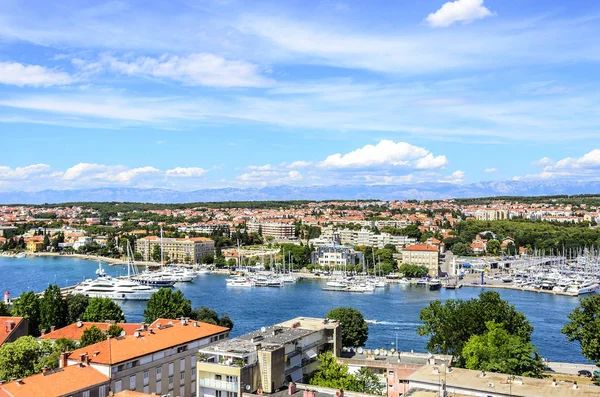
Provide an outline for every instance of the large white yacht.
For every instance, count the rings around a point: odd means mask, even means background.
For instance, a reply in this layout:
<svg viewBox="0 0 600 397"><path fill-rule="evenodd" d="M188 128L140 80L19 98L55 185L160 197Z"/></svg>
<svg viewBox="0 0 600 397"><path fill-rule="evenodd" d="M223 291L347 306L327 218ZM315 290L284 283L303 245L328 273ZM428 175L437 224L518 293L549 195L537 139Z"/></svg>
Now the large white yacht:
<svg viewBox="0 0 600 397"><path fill-rule="evenodd" d="M82 294L92 298L94 297L109 298L113 300L149 300L151 296L157 289L128 280L124 279L118 279L107 276L100 276L95 279L88 279L79 284L73 289L72 294Z"/></svg>
<svg viewBox="0 0 600 397"><path fill-rule="evenodd" d="M580 295L592 293L596 292L600 292L600 285L596 282L592 280L585 280L580 284L574 284L570 286L567 290L567 292L576 295Z"/></svg>

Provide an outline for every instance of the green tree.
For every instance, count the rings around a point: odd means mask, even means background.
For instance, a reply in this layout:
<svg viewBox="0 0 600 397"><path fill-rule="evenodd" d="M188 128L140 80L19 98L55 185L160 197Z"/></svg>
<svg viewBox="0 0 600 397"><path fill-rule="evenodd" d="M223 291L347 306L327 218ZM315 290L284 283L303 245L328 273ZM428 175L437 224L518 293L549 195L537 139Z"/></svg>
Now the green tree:
<svg viewBox="0 0 600 397"><path fill-rule="evenodd" d="M327 318L336 320L341 323L342 345L349 347L357 347L364 346L368 337L368 326L362 314L359 310L349 307L339 307L329 311L326 316Z"/></svg>
<svg viewBox="0 0 600 397"><path fill-rule="evenodd" d="M83 315L83 321L94 322L102 322L111 321L120 322L124 320L124 315L122 310L118 304L108 298L95 297L95 298L90 299L89 303Z"/></svg>
<svg viewBox="0 0 600 397"><path fill-rule="evenodd" d="M182 316L187 317L192 317L191 301L185 298L183 294L180 290L173 291L171 288L161 288L150 297L143 314L146 322L151 323L160 318L171 319L175 319Z"/></svg>
<svg viewBox="0 0 600 397"><path fill-rule="evenodd" d="M220 318L219 320L219 324L217 325L231 329L233 329L234 325L233 321L231 319L228 315L227 313L223 313Z"/></svg>
<svg viewBox="0 0 600 397"><path fill-rule="evenodd" d="M40 319L39 324L40 329L44 330L48 330L53 326L60 328L64 327L67 323L68 310L66 302L63 298L59 285L49 285L47 289L44 292L39 302Z"/></svg>
<svg viewBox="0 0 600 397"><path fill-rule="evenodd" d="M455 243L452 247L452 252L454 255L461 256L465 256L470 254L470 251L466 244L461 242L457 242L459 243Z"/></svg>
<svg viewBox="0 0 600 397"><path fill-rule="evenodd" d="M485 324L487 332L482 335L472 335L464 347L462 352L465 362L465 367L469 369L503 373L522 376L535 377L542 377L544 369L544 365L541 361L532 343L525 341L517 335L511 335L504 329L502 325L493 321L489 321Z"/></svg>
<svg viewBox="0 0 600 397"><path fill-rule="evenodd" d="M107 335L115 338L120 336L123 331L123 328L115 324L112 324L109 328L107 332Z"/></svg>
<svg viewBox="0 0 600 397"><path fill-rule="evenodd" d="M43 250L45 251L51 244L51 242L48 234L47 233L44 237L43 242Z"/></svg>
<svg viewBox="0 0 600 397"><path fill-rule="evenodd" d="M38 296L32 291L27 292L23 292L18 299L14 302L12 312L13 316L26 318L29 322L29 334L35 336L39 335L40 308Z"/></svg>
<svg viewBox="0 0 600 397"><path fill-rule="evenodd" d="M499 252L501 247L501 243L497 240L493 239L494 240L489 240L486 245L486 251L490 254L495 255Z"/></svg>
<svg viewBox="0 0 600 397"><path fill-rule="evenodd" d="M464 360L462 356L462 351L466 342L474 335L482 335L487 331L486 322L491 321L503 324L505 329L509 334L519 336L525 343L530 341L533 328L526 318L523 313L516 311L514 306L501 299L499 293L492 291L481 292L478 298L474 298L470 300L448 300L444 302L437 299L421 310L420 317L424 324L417 329L420 336L430 336L427 346L429 352L454 355L457 366L464 366Z"/></svg>
<svg viewBox="0 0 600 397"><path fill-rule="evenodd" d="M357 386L355 391L357 392L375 395L383 395L386 388L385 384L367 367L362 367L355 376Z"/></svg>
<svg viewBox="0 0 600 397"><path fill-rule="evenodd" d="M65 299L67 307L67 323L71 324L80 320L83 318L83 315L89 304L90 298L82 294L69 294Z"/></svg>
<svg viewBox="0 0 600 397"><path fill-rule="evenodd" d="M425 266L416 265L405 263L400 266L399 271L399 272L404 274L406 277L413 278L418 278L427 276L428 272L428 270Z"/></svg>
<svg viewBox="0 0 600 397"><path fill-rule="evenodd" d="M225 327L232 329L233 327L233 322L225 312L219 319L218 313L215 311L206 307L202 306L193 310L190 317L198 321L204 322Z"/></svg>
<svg viewBox="0 0 600 397"><path fill-rule="evenodd" d="M563 327L561 332L566 335L569 341L574 341L579 342L582 354L589 360L600 364L600 342L599 338L600 332L600 295L595 295L581 300L580 305L573 310L568 316L570 321Z"/></svg>
<svg viewBox="0 0 600 397"><path fill-rule="evenodd" d="M355 377L348 372L348 365L338 363L337 358L329 351L319 355L318 360L321 362L319 366L312 375L309 382L312 385L344 390L358 390L358 383Z"/></svg>
<svg viewBox="0 0 600 397"><path fill-rule="evenodd" d="M59 359L61 353L69 352L75 350L79 345L73 340L65 338L61 338L52 343L46 339L41 342L41 347L43 354L36 364L35 367L35 372L40 372L42 368L53 369L59 367Z"/></svg>
<svg viewBox="0 0 600 397"><path fill-rule="evenodd" d="M107 339L107 335L101 330L97 326L92 326L84 331L82 335L80 340L79 347L85 347L96 343L101 342Z"/></svg>
<svg viewBox="0 0 600 397"><path fill-rule="evenodd" d="M159 244L155 244L152 249L151 256L152 260L156 262L160 261L161 257L161 249Z"/></svg>
<svg viewBox="0 0 600 397"><path fill-rule="evenodd" d="M0 316L5 316L3 317L9 316L11 315L10 311L4 302L5 301L0 301Z"/></svg>
<svg viewBox="0 0 600 397"><path fill-rule="evenodd" d="M7 380L14 378L23 378L34 374L36 370L36 365L44 353L41 346L33 336L23 336L11 343L5 343L0 348L0 379Z"/></svg>

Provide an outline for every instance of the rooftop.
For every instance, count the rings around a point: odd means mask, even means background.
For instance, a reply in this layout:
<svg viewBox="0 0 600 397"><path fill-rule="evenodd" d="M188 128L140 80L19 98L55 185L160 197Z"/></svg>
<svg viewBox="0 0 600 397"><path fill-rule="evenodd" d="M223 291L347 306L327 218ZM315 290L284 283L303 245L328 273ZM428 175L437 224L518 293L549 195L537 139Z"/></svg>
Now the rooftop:
<svg viewBox="0 0 600 397"><path fill-rule="evenodd" d="M51 332L40 336L40 339L56 339L65 338L75 340L80 340L84 331L94 326L103 331L108 331L111 325L116 325L122 328L127 335L132 335L143 326L139 323L120 323L116 324L103 322L77 322Z"/></svg>
<svg viewBox="0 0 600 397"><path fill-rule="evenodd" d="M438 354L432 355L428 353L410 352L396 352L381 350L375 355L376 350L363 349L361 354L356 351L351 352L344 348L341 353L341 358L351 361L353 360L362 361L362 360L377 363L388 364L405 364L424 365L428 364L429 359L434 359L436 364L452 362L454 356L450 355L444 355Z"/></svg>
<svg viewBox="0 0 600 397"><path fill-rule="evenodd" d="M6 383L0 385L0 397L52 397L69 396L80 390L85 390L109 382L109 378L103 375L98 371L91 367L83 365L75 365L64 368L49 371L31 376L18 381Z"/></svg>
<svg viewBox="0 0 600 397"><path fill-rule="evenodd" d="M403 251L438 251L438 247L434 245L422 244L416 244L404 248Z"/></svg>
<svg viewBox="0 0 600 397"><path fill-rule="evenodd" d="M228 340L224 340L201 349L202 352L223 353L227 353L234 356L242 356L245 354L256 351L256 345L260 343L261 349L276 349L284 345L317 331L328 328L331 329L337 327L338 322L328 321L326 324L324 319L299 317L294 319L271 326Z"/></svg>
<svg viewBox="0 0 600 397"><path fill-rule="evenodd" d="M69 360L79 360L80 355L87 354L92 363L108 365L120 363L149 354L229 331L228 328L201 322L189 321L184 324L181 320L159 319L148 327L147 331L139 332L139 336L132 335L116 338L109 338L108 340L78 349L71 353Z"/></svg>
<svg viewBox="0 0 600 397"><path fill-rule="evenodd" d="M2 345L14 330L16 330L23 319L22 317L0 317L0 345Z"/></svg>
<svg viewBox="0 0 600 397"><path fill-rule="evenodd" d="M600 388L596 386L581 386L574 390L571 382L558 382L557 386L552 386L552 378L541 379L522 377L516 377L511 386L508 380L509 376L505 374L487 373L482 377L480 371L457 368L452 368L451 372L445 372L443 367L439 366L428 365L422 367L409 376L408 380L438 385L440 380L444 380L449 388L455 387L502 395L508 395L524 397L556 396L567 397L584 397L598 396Z"/></svg>

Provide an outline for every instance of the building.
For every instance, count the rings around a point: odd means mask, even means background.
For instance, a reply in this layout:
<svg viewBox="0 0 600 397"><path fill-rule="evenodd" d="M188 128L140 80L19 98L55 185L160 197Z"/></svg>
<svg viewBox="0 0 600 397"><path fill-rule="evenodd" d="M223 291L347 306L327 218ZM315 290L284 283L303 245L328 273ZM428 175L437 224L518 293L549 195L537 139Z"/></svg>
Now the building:
<svg viewBox="0 0 600 397"><path fill-rule="evenodd" d="M135 246L136 251L140 253L144 261L151 261L153 252L156 246L160 247L162 242L163 256L165 261L172 261L178 263L201 263L204 255L214 256L214 242L212 239L203 237L185 238L162 238L155 236L150 236L136 240Z"/></svg>
<svg viewBox="0 0 600 397"><path fill-rule="evenodd" d="M2 237L9 238L14 236L17 234L18 228L14 226L1 226L0 224L0 236Z"/></svg>
<svg viewBox="0 0 600 397"><path fill-rule="evenodd" d="M158 319L151 325L142 327L135 334L111 339L81 348L61 356L61 367L76 365L89 365L103 375L110 378L110 391L117 393L126 389L147 393L155 393L159 395L184 396L194 397L196 393L196 355L200 347L229 337L229 329L215 325L195 321L181 320Z"/></svg>
<svg viewBox="0 0 600 397"><path fill-rule="evenodd" d="M578 386L576 382L557 382L548 378L542 379L522 377L516 377L509 375L457 368L449 368L445 366L425 365L408 377L409 383L409 396L411 391L424 390L439 393L434 395L449 395L483 397L539 397L543 396L578 397L598 396L598 387L593 385L585 386Z"/></svg>
<svg viewBox="0 0 600 397"><path fill-rule="evenodd" d="M347 246L333 245L326 246L320 246L316 247L316 250L311 253L311 262L314 266L316 264L323 267L328 267L333 270L334 269L340 270L345 268L346 265L360 265L364 264L364 256L363 252L357 251Z"/></svg>
<svg viewBox="0 0 600 397"><path fill-rule="evenodd" d="M338 322L321 319L300 317L241 336L231 340L227 340L201 348L197 367L198 375L198 396L215 397L238 397L244 392L257 392L272 393L291 382L300 382L320 365L316 357L323 351L333 351L335 355L339 355L341 344L341 328Z"/></svg>
<svg viewBox="0 0 600 397"><path fill-rule="evenodd" d="M51 370L45 370L41 373L17 380L5 383L0 382L0 397L109 397L109 377L99 372L90 366L82 364Z"/></svg>
<svg viewBox="0 0 600 397"><path fill-rule="evenodd" d="M261 233L263 237L273 237L276 239L295 239L295 228L293 224L279 223L253 222L248 222L247 227L248 233Z"/></svg>
<svg viewBox="0 0 600 397"><path fill-rule="evenodd" d="M398 352L394 350L386 351L382 351L363 349L360 353L353 349L343 349L339 361L347 365L350 373L355 374L363 368L368 368L379 377L381 383L386 385L385 388L388 397L400 397L409 390L409 385L408 380L409 376L425 365L451 365L454 357L450 355L432 355L428 353L402 352Z"/></svg>
<svg viewBox="0 0 600 397"><path fill-rule="evenodd" d="M26 248L28 251L35 252L39 252L43 250L43 243L44 242L33 239L30 239L26 244Z"/></svg>
<svg viewBox="0 0 600 397"><path fill-rule="evenodd" d="M28 335L28 327L29 325L28 320L21 317L0 317L0 346L5 343L13 342L20 337Z"/></svg>
<svg viewBox="0 0 600 397"><path fill-rule="evenodd" d="M412 264L426 267L430 276L437 277L439 270L439 256L438 247L434 245L420 244L416 244L404 248L402 251L402 264Z"/></svg>
<svg viewBox="0 0 600 397"><path fill-rule="evenodd" d="M80 341L84 331L94 326L98 328L102 331L108 331L110 327L116 323L109 322L84 322L80 321L55 330L53 326L50 332L46 333L43 330L40 338L54 341L61 338L67 338L76 341ZM138 323L120 323L116 325L122 328L126 335L133 335L136 331L142 327L142 324Z"/></svg>
<svg viewBox="0 0 600 397"><path fill-rule="evenodd" d="M88 236L80 236L73 244L73 248L74 250L78 250L83 247L84 247L93 243L93 238Z"/></svg>

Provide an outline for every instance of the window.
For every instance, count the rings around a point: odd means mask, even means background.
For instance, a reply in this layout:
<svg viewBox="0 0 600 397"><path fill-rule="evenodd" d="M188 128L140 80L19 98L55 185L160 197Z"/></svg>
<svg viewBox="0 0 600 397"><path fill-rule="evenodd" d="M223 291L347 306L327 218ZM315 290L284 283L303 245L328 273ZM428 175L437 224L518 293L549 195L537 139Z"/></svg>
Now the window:
<svg viewBox="0 0 600 397"><path fill-rule="evenodd" d="M185 371L186 360L185 358L180 360L180 370L181 372Z"/></svg>
<svg viewBox="0 0 600 397"><path fill-rule="evenodd" d="M193 397L196 393L196 382L192 382L191 385L191 393Z"/></svg>
<svg viewBox="0 0 600 397"><path fill-rule="evenodd" d="M215 393L215 397L222 397L222 391L218 390L216 390Z"/></svg>
<svg viewBox="0 0 600 397"><path fill-rule="evenodd" d="M115 383L115 392L119 392L122 391L122 382L121 380L117 380Z"/></svg>
<svg viewBox="0 0 600 397"><path fill-rule="evenodd" d="M133 390L134 389L136 388L136 376L134 375L132 376L130 376L130 383L129 388Z"/></svg>
<svg viewBox="0 0 600 397"><path fill-rule="evenodd" d="M107 393L107 389L106 385L101 385L99 388L99 397L106 397Z"/></svg>
<svg viewBox="0 0 600 397"><path fill-rule="evenodd" d="M157 380L160 380L161 378L162 371L162 367L157 367L156 370L156 376Z"/></svg>
<svg viewBox="0 0 600 397"><path fill-rule="evenodd" d="M145 387L144 385L143 391L144 393L149 394L149 387L147 384Z"/></svg>
<svg viewBox="0 0 600 397"><path fill-rule="evenodd" d="M90 397L90 392L88 389L87 391L85 391L82 393L82 397Z"/></svg>
<svg viewBox="0 0 600 397"><path fill-rule="evenodd" d="M149 383L149 371L144 371L143 376L144 381L144 385L148 385Z"/></svg>
<svg viewBox="0 0 600 397"><path fill-rule="evenodd" d="M192 356L191 363L191 368L194 369L196 368L196 359L193 357Z"/></svg>
<svg viewBox="0 0 600 397"><path fill-rule="evenodd" d="M161 394L162 386L160 379L158 382L157 380L156 387L156 393L160 395Z"/></svg>
<svg viewBox="0 0 600 397"><path fill-rule="evenodd" d="M215 374L215 380L220 380L222 379L222 375L218 374Z"/></svg>
<svg viewBox="0 0 600 397"><path fill-rule="evenodd" d="M173 375L174 369L174 363L169 363L169 376Z"/></svg>
<svg viewBox="0 0 600 397"><path fill-rule="evenodd" d="M183 373L180 373L180 381L183 381L181 382L185 381L185 372L181 372Z"/></svg>
<svg viewBox="0 0 600 397"><path fill-rule="evenodd" d="M173 384L174 380L174 377L173 376L169 376L168 382L169 384L169 388L171 388Z"/></svg>
<svg viewBox="0 0 600 397"><path fill-rule="evenodd" d="M228 392L230 391L226 392L226 397L237 397L237 392Z"/></svg>
<svg viewBox="0 0 600 397"><path fill-rule="evenodd" d="M226 381L229 382L238 382L238 378L237 376L233 376L227 375L226 377Z"/></svg>
<svg viewBox="0 0 600 397"><path fill-rule="evenodd" d="M180 387L180 393L179 395L181 396L185 396L185 386L183 385L181 386Z"/></svg>

